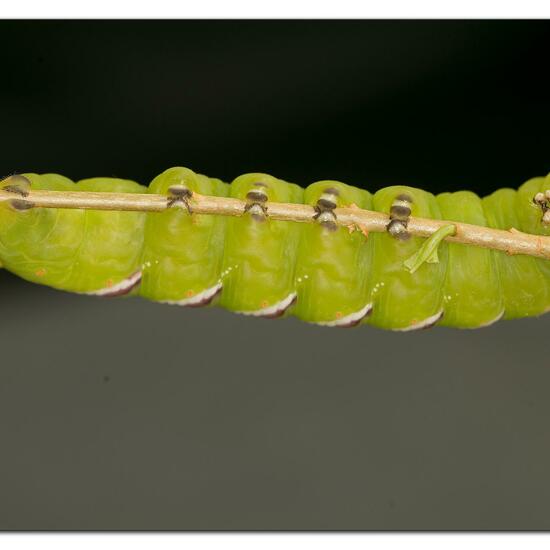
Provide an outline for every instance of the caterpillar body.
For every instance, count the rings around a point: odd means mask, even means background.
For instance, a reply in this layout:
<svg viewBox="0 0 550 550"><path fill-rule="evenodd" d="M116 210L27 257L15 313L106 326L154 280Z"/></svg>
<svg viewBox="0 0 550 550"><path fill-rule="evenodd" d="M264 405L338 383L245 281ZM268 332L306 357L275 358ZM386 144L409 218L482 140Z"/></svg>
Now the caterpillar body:
<svg viewBox="0 0 550 550"><path fill-rule="evenodd" d="M109 178L86 179L77 183L57 174L14 176L28 181L35 190L143 193L165 194L179 190L175 198L183 206L158 213L32 208L26 209L0 204L0 260L4 268L27 280L63 290L100 296L137 295L157 302L186 306L216 304L238 313L269 318L292 314L303 320L326 326L353 326L364 322L386 329L405 331L439 325L473 329L491 324L498 320L540 315L550 309L550 260L524 256L512 256L500 251L441 241L434 256L412 269L405 269L406 261L419 252L425 239L407 234L407 221L410 216L463 222L501 229L516 229L534 234L550 235L550 228L541 222L549 207L550 176L530 179L517 190L501 189L482 199L470 191L434 194L407 186L390 186L374 193L332 180L316 182L305 189L263 173L241 175L230 184L175 166L156 177L148 188L132 181ZM336 226L334 208L355 207L387 213L391 217L387 232L367 235L360 228ZM238 198L248 203L241 217L194 214L186 199L191 193ZM265 213L270 202L301 203L315 207L317 223L301 224L270 219ZM542 209L533 204L533 196L542 196Z"/></svg>

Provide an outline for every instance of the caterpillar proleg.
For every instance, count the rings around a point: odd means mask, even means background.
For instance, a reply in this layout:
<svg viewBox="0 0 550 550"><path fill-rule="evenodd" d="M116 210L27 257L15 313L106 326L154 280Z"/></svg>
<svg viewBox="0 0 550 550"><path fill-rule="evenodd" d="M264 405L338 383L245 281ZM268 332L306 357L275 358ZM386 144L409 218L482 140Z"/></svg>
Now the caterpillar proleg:
<svg viewBox="0 0 550 550"><path fill-rule="evenodd" d="M147 188L130 180L97 178L76 182L55 174L25 174L9 177L1 184L11 199L0 201L0 261L6 269L27 280L67 291L103 296L138 295L160 303L195 307L214 303L241 314L269 318L293 315L308 322L331 327L353 326L366 323L390 330L407 331L438 325L476 329L499 320L538 315L550 310L550 259L525 255L511 255L502 250L467 245L459 233L464 224L496 229L528 233L532 242L546 245L550 230L550 177L530 179L517 190L502 189L483 199L468 191L435 195L423 190L400 185L383 188L374 193L336 181L320 181L303 188L262 173L244 174L229 184L177 166L158 175ZM78 192L99 205L101 193L110 193L117 200L110 210L67 208L34 208L33 197L46 190L53 197ZM342 225L341 212L377 212L384 225L381 232L369 231L358 222ZM193 197L224 197L228 216L199 212ZM309 223L294 223L275 211L281 203L291 212L309 205ZM442 220L428 241L417 226L417 220ZM149 205L147 211L138 211L141 203ZM125 193L129 200L118 199L120 193Z"/></svg>

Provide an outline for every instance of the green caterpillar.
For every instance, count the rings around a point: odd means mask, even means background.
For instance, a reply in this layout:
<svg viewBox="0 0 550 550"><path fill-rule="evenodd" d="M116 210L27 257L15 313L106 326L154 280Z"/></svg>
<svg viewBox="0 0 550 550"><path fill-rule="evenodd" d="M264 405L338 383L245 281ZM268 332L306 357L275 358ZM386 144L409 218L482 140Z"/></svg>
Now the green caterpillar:
<svg viewBox="0 0 550 550"><path fill-rule="evenodd" d="M484 199L468 191L437 195L407 186L391 186L372 193L337 181L318 181L305 189L262 173L246 174L235 179L230 185L177 166L158 175L147 188L129 180L98 178L76 182L55 174L24 174L34 190L90 191L167 194L175 186L185 192L237 198L248 202L245 215L238 217L194 214L190 209L180 208L154 213L34 208L26 210L0 204L0 261L6 269L29 281L72 292L106 296L137 294L153 301L184 306L198 306L214 303L241 314L272 318L290 313L305 321L327 326L351 326L364 322L387 329L405 331L439 325L466 328L484 327L498 320L539 315L550 309L550 261L442 241L434 257L410 268L411 259L418 255L427 239L407 235L408 216L464 222L501 229L515 228L529 233L550 235L550 229L541 223L541 209L533 204L533 197L550 189L550 176L531 179L517 190L501 189ZM368 234L334 224L334 207L355 207L391 214L387 232ZM269 219L264 212L270 201L313 205L318 223L302 224Z"/></svg>

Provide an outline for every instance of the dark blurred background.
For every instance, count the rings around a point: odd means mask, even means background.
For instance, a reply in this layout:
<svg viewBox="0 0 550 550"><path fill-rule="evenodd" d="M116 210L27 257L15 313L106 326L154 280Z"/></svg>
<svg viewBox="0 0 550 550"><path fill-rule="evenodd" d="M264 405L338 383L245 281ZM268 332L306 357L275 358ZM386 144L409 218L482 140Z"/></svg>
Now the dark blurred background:
<svg viewBox="0 0 550 550"><path fill-rule="evenodd" d="M477 331L442 329L403 335L363 327L353 330L321 329L290 319L262 322L215 309L187 310L131 299L107 300L70 295L26 283L5 272L0 274L0 529L184 529L188 530L401 529L548 529L550 525L550 414L549 318L505 322ZM550 170L550 23L527 21L1 21L0 26L0 173L54 171L75 179L103 175L130 178L145 184L168 166L183 165L227 181L244 172L263 171L303 185L319 179L337 179L373 190L395 182L413 185L435 192L468 188L485 195L502 186L513 187Z"/></svg>
<svg viewBox="0 0 550 550"><path fill-rule="evenodd" d="M387 184L405 183L437 191L467 188L486 193L503 186L515 187L529 177L549 172L550 114L548 63L550 28L549 22L479 21L246 21L3 22L0 26L2 84L0 88L2 171L54 171L75 179L99 175L115 175L147 183L164 168L181 164L227 181L244 172L264 171L303 185L319 179L334 178L374 190Z"/></svg>

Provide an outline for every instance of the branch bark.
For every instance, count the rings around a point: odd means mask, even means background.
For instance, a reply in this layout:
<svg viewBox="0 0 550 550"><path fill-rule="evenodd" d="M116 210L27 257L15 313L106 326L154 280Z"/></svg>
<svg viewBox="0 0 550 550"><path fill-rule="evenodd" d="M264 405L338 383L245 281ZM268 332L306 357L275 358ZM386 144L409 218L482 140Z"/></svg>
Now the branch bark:
<svg viewBox="0 0 550 550"><path fill-rule="evenodd" d="M25 196L0 189L0 203L8 202L16 209L39 208L63 208L150 212L160 212L174 208L187 208L181 201L171 205L169 196L157 194L145 194L98 192L70 192L37 190L28 192ZM550 237L525 233L513 228L502 230L458 222L411 217L406 228L410 234L422 237L428 237L442 227L451 224L456 227L456 233L446 238L447 241L504 251L510 255L521 254L550 260ZM369 232L385 232L389 221L389 216L383 213L355 208L338 208L334 210L336 217L336 224L351 228L356 228L368 235ZM233 216L242 216L247 203L237 199L194 194L187 202L192 212L198 214ZM315 208L304 204L276 203L266 203L268 217L272 219L305 223L314 223Z"/></svg>

